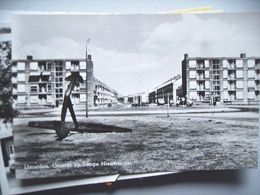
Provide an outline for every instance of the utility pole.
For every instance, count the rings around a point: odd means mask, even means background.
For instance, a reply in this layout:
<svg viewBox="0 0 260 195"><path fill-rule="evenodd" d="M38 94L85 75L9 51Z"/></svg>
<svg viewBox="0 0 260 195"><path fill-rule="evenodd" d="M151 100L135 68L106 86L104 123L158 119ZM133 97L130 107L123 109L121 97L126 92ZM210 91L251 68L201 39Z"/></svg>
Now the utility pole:
<svg viewBox="0 0 260 195"><path fill-rule="evenodd" d="M88 51L87 53L88 49L87 51L87 45L90 43L90 39L87 39L86 44L86 116L88 119L88 83L89 73L87 72L89 72L88 68L89 70L88 61Z"/></svg>
<svg viewBox="0 0 260 195"><path fill-rule="evenodd" d="M169 91L167 94L167 117L169 117Z"/></svg>

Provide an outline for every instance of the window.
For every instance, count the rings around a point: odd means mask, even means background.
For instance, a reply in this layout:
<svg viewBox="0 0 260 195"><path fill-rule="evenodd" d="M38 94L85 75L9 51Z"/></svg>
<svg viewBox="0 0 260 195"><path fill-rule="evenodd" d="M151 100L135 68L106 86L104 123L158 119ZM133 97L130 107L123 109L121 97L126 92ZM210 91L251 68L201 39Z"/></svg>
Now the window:
<svg viewBox="0 0 260 195"><path fill-rule="evenodd" d="M213 69L219 69L219 65L217 64L213 64Z"/></svg>
<svg viewBox="0 0 260 195"><path fill-rule="evenodd" d="M20 70L25 70L25 63L23 62L18 62L17 65L17 69Z"/></svg>
<svg viewBox="0 0 260 195"><path fill-rule="evenodd" d="M17 102L20 103L25 103L26 101L26 96L23 95L19 95L17 99Z"/></svg>
<svg viewBox="0 0 260 195"><path fill-rule="evenodd" d="M209 66L209 61L207 60L205 60L205 68L208 68Z"/></svg>
<svg viewBox="0 0 260 195"><path fill-rule="evenodd" d="M71 69L71 62L66 62L66 69Z"/></svg>
<svg viewBox="0 0 260 195"><path fill-rule="evenodd" d="M196 78L196 71L190 71L189 73L189 77L192 78Z"/></svg>
<svg viewBox="0 0 260 195"><path fill-rule="evenodd" d="M248 78L254 78L255 76L255 71L253 70L248 70Z"/></svg>
<svg viewBox="0 0 260 195"><path fill-rule="evenodd" d="M243 66L243 60L236 60L236 65L238 68L242 68Z"/></svg>
<svg viewBox="0 0 260 195"><path fill-rule="evenodd" d="M30 62L30 70L38 70L38 63L36 62Z"/></svg>
<svg viewBox="0 0 260 195"><path fill-rule="evenodd" d="M189 98L192 99L197 99L197 92L195 91L191 91L189 95Z"/></svg>
<svg viewBox="0 0 260 195"><path fill-rule="evenodd" d="M196 81L190 81L190 89L196 89L197 84Z"/></svg>
<svg viewBox="0 0 260 195"><path fill-rule="evenodd" d="M56 67L56 71L62 71L62 67Z"/></svg>
<svg viewBox="0 0 260 195"><path fill-rule="evenodd" d="M206 81L205 84L205 88L208 89L209 89L210 84L209 81Z"/></svg>
<svg viewBox="0 0 260 195"><path fill-rule="evenodd" d="M214 90L220 90L220 86L214 86Z"/></svg>
<svg viewBox="0 0 260 195"><path fill-rule="evenodd" d="M226 89L228 88L228 82L227 81L223 81L223 88Z"/></svg>
<svg viewBox="0 0 260 195"><path fill-rule="evenodd" d="M48 63L47 66L47 70L50 71L51 71L51 63Z"/></svg>
<svg viewBox="0 0 260 195"><path fill-rule="evenodd" d="M227 78L228 76L228 71L227 70L223 70L223 78Z"/></svg>
<svg viewBox="0 0 260 195"><path fill-rule="evenodd" d="M248 67L255 67L255 60L248 60Z"/></svg>
<svg viewBox="0 0 260 195"><path fill-rule="evenodd" d="M196 61L194 60L190 60L189 63L189 67L191 68L195 68L196 66Z"/></svg>
<svg viewBox="0 0 260 195"><path fill-rule="evenodd" d="M248 80L248 87L255 87L255 82L250 80L249 82Z"/></svg>
<svg viewBox="0 0 260 195"><path fill-rule="evenodd" d="M239 91L236 93L237 99L243 99L243 91Z"/></svg>
<svg viewBox="0 0 260 195"><path fill-rule="evenodd" d="M86 69L86 62L84 61L80 61L80 69Z"/></svg>
<svg viewBox="0 0 260 195"><path fill-rule="evenodd" d="M30 89L31 92L37 92L38 90L37 86L31 86Z"/></svg>
<svg viewBox="0 0 260 195"><path fill-rule="evenodd" d="M239 80L236 82L237 88L243 88L244 83L242 82L244 81Z"/></svg>
<svg viewBox="0 0 260 195"><path fill-rule="evenodd" d="M237 70L236 73L237 78L243 78L243 70Z"/></svg>
<svg viewBox="0 0 260 195"><path fill-rule="evenodd" d="M46 70L51 70L52 62L47 62L46 64L47 66L45 70L48 69Z"/></svg>
<svg viewBox="0 0 260 195"><path fill-rule="evenodd" d="M86 72L80 72L81 77L82 75L83 80L86 80Z"/></svg>
<svg viewBox="0 0 260 195"><path fill-rule="evenodd" d="M48 84L47 87L47 91L50 92L51 92L51 84Z"/></svg>
<svg viewBox="0 0 260 195"><path fill-rule="evenodd" d="M209 71L205 71L205 78L209 78Z"/></svg>
<svg viewBox="0 0 260 195"><path fill-rule="evenodd" d="M217 80L221 79L220 78L220 76L218 75L214 75L214 79Z"/></svg>
<svg viewBox="0 0 260 195"><path fill-rule="evenodd" d="M30 103L38 103L39 100L37 95L31 95L30 98Z"/></svg>
<svg viewBox="0 0 260 195"><path fill-rule="evenodd" d="M204 60L197 60L197 67L200 68L205 68Z"/></svg>
<svg viewBox="0 0 260 195"><path fill-rule="evenodd" d="M79 61L71 61L71 71L78 71L79 69Z"/></svg>
<svg viewBox="0 0 260 195"><path fill-rule="evenodd" d="M223 68L227 68L228 66L228 61L227 60L223 60Z"/></svg>
<svg viewBox="0 0 260 195"><path fill-rule="evenodd" d="M20 82L17 86L18 93L19 92L25 92L25 84L20 84Z"/></svg>
<svg viewBox="0 0 260 195"><path fill-rule="evenodd" d="M213 70L213 74L220 74L220 70Z"/></svg>

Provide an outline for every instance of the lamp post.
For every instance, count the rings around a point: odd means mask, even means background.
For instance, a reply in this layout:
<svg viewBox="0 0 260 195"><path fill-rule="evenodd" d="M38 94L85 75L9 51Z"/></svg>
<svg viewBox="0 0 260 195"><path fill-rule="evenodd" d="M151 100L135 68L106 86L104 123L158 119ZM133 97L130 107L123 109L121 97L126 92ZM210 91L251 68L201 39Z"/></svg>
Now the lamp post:
<svg viewBox="0 0 260 195"><path fill-rule="evenodd" d="M167 117L169 117L169 91L167 94Z"/></svg>
<svg viewBox="0 0 260 195"><path fill-rule="evenodd" d="M88 83L89 73L90 69L89 71L88 60L88 54L87 50L88 51L87 49L87 45L90 44L90 39L87 39L86 44L86 116L88 119Z"/></svg>

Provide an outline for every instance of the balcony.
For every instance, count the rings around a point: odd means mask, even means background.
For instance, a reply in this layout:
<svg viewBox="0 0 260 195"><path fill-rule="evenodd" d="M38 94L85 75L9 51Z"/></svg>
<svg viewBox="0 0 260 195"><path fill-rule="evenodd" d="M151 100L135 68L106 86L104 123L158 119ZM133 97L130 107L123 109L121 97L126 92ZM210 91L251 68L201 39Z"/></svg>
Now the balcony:
<svg viewBox="0 0 260 195"><path fill-rule="evenodd" d="M236 80L236 75L232 75L234 74L228 76L228 80Z"/></svg>
<svg viewBox="0 0 260 195"><path fill-rule="evenodd" d="M197 75L196 78L196 80L205 80L205 75Z"/></svg>
<svg viewBox="0 0 260 195"><path fill-rule="evenodd" d="M230 64L226 67L229 69L236 69L236 68L235 64Z"/></svg>
<svg viewBox="0 0 260 195"><path fill-rule="evenodd" d="M255 80L260 80L260 74L256 74L258 75L255 75Z"/></svg>
<svg viewBox="0 0 260 195"><path fill-rule="evenodd" d="M228 89L228 91L235 91L236 90L236 86L229 86Z"/></svg>
<svg viewBox="0 0 260 195"><path fill-rule="evenodd" d="M196 70L205 70L205 66L196 66Z"/></svg>
<svg viewBox="0 0 260 195"><path fill-rule="evenodd" d="M197 91L205 91L205 86L197 86Z"/></svg>

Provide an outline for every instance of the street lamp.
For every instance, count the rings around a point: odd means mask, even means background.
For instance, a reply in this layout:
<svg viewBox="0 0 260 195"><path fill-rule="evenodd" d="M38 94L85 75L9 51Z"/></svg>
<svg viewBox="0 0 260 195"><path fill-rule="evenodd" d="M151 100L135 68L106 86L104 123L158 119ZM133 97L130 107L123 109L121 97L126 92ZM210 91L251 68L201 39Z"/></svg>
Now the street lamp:
<svg viewBox="0 0 260 195"><path fill-rule="evenodd" d="M88 119L88 83L89 73L90 69L89 71L88 60L87 45L90 44L90 39L87 39L86 44L86 116Z"/></svg>
<svg viewBox="0 0 260 195"><path fill-rule="evenodd" d="M167 117L169 117L169 91L167 94Z"/></svg>

